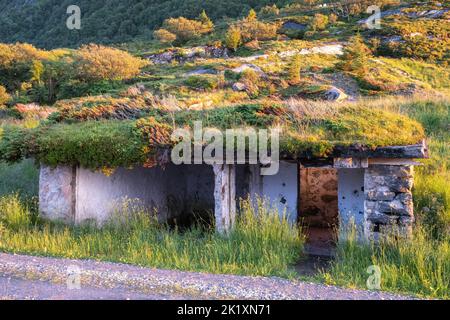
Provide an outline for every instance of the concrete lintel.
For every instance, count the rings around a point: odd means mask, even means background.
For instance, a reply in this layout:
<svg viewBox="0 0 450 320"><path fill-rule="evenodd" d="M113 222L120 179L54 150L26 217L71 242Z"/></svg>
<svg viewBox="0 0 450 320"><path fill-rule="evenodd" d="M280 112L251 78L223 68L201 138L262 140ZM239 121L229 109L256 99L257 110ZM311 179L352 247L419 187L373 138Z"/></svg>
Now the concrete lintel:
<svg viewBox="0 0 450 320"><path fill-rule="evenodd" d="M349 158L334 158L333 161L333 167L339 169L343 169L362 168L367 168L368 166L368 159L366 158L358 158L353 157Z"/></svg>
<svg viewBox="0 0 450 320"><path fill-rule="evenodd" d="M215 217L216 231L223 234L228 233L234 225L236 213L235 186L235 166L227 164L215 164L213 167L215 178L214 196L215 206Z"/></svg>
<svg viewBox="0 0 450 320"><path fill-rule="evenodd" d="M399 159L379 158L372 158L374 159L369 159L369 165L383 165L404 166L418 166L423 165L422 163L409 159Z"/></svg>

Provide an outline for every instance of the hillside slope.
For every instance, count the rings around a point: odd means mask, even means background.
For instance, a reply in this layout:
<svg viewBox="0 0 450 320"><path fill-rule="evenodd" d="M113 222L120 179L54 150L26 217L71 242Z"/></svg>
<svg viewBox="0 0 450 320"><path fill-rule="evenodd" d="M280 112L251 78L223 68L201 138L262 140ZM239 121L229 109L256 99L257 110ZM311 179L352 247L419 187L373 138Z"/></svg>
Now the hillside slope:
<svg viewBox="0 0 450 320"><path fill-rule="evenodd" d="M69 30L66 26L66 20L68 16L66 12L68 6L74 4L71 0L17 0L13 2L9 0L0 0L0 42L28 42L44 48L67 47L74 47L80 44L89 42L104 43L123 42L138 38L148 39L153 29L161 24L163 20L171 16L177 16L196 17L204 8L212 19L218 19L225 16L235 17L252 8L259 8L270 3L277 3L281 5L290 1L284 0L246 0L242 1L236 0L141 0L137 1L127 0L103 0L97 1L81 0L76 3L80 8L82 13L82 29L78 31Z"/></svg>

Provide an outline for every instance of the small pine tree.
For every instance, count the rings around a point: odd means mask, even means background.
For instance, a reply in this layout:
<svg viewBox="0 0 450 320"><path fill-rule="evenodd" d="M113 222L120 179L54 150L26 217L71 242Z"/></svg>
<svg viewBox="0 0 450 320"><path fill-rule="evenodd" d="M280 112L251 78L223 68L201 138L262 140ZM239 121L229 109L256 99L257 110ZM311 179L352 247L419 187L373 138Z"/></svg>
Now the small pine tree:
<svg viewBox="0 0 450 320"><path fill-rule="evenodd" d="M212 21L207 15L205 10L204 9L200 15L199 15L198 19L202 24L204 28L204 33L212 32L214 28L214 24Z"/></svg>
<svg viewBox="0 0 450 320"><path fill-rule="evenodd" d="M225 41L227 47L235 51L238 49L242 42L242 36L241 31L238 27L234 26L230 26L226 34Z"/></svg>
<svg viewBox="0 0 450 320"><path fill-rule="evenodd" d="M252 22L257 21L257 14L255 10L253 9L252 8L249 12L248 17L247 15L246 19L248 22Z"/></svg>
<svg viewBox="0 0 450 320"><path fill-rule="evenodd" d="M346 71L353 72L359 75L362 75L367 72L368 64L368 60L371 56L371 52L369 48L365 44L362 36L358 34L350 39L349 44L345 47L344 52L341 58L341 62L337 65L341 70Z"/></svg>
<svg viewBox="0 0 450 320"><path fill-rule="evenodd" d="M295 55L292 59L289 65L288 71L288 75L290 83L295 84L299 83L301 78L300 76L301 68L301 59L300 55Z"/></svg>

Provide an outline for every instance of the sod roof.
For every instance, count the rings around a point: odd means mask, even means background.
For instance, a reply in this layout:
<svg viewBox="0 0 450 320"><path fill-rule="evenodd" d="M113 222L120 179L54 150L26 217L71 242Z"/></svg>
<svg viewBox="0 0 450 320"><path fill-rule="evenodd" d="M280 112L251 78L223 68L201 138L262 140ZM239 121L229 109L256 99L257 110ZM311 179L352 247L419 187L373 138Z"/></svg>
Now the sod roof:
<svg viewBox="0 0 450 320"><path fill-rule="evenodd" d="M158 160L161 150L168 150L177 142L170 140L174 128L192 128L194 121L202 121L203 128L217 128L224 131L229 128L269 128L277 127L281 129L280 142L281 157L286 159L321 158L351 155L365 157L377 156L375 150L383 150L387 146L406 146L421 143L425 136L421 125L406 116L376 108L368 108L354 103L338 104L290 102L256 103L213 108L201 111L183 110L173 110L136 104L131 108L125 107L124 102L120 101L109 105L102 104L80 105L65 108L61 108L36 128L28 129L19 126L7 125L0 126L0 161L13 162L30 157L49 165L78 165L93 169L124 167L148 164ZM392 157L402 157L402 153L388 153ZM409 157L422 157L419 153Z"/></svg>

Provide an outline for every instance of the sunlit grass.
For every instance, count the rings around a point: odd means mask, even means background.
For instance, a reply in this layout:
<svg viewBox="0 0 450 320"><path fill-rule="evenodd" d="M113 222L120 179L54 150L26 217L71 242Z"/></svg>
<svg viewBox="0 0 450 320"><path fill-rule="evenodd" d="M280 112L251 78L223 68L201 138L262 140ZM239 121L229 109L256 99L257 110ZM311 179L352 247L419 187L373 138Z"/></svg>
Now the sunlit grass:
<svg viewBox="0 0 450 320"><path fill-rule="evenodd" d="M379 244L358 242L354 233L350 233L348 239L340 242L337 249L337 257L330 270L322 273L317 277L329 284L367 289L366 281L370 275L366 269L370 266L378 266L381 271L381 290L398 292L417 295L426 297L450 299L450 239L437 240L430 238L429 233L417 225L412 240L390 238L382 240Z"/></svg>
<svg viewBox="0 0 450 320"><path fill-rule="evenodd" d="M22 205L17 196L7 196L0 201L0 250L8 252L74 258L85 258L127 263L150 267L196 271L250 275L291 277L295 275L291 267L300 257L304 241L301 231L296 227L289 224L286 217L281 218L276 209L267 207L261 200L256 207L247 202L242 202L241 211L234 230L227 236L217 235L212 227L205 228L198 225L186 231L180 231L160 224L147 212L129 206L101 228L90 226L69 227L42 221L35 222L29 209Z"/></svg>

